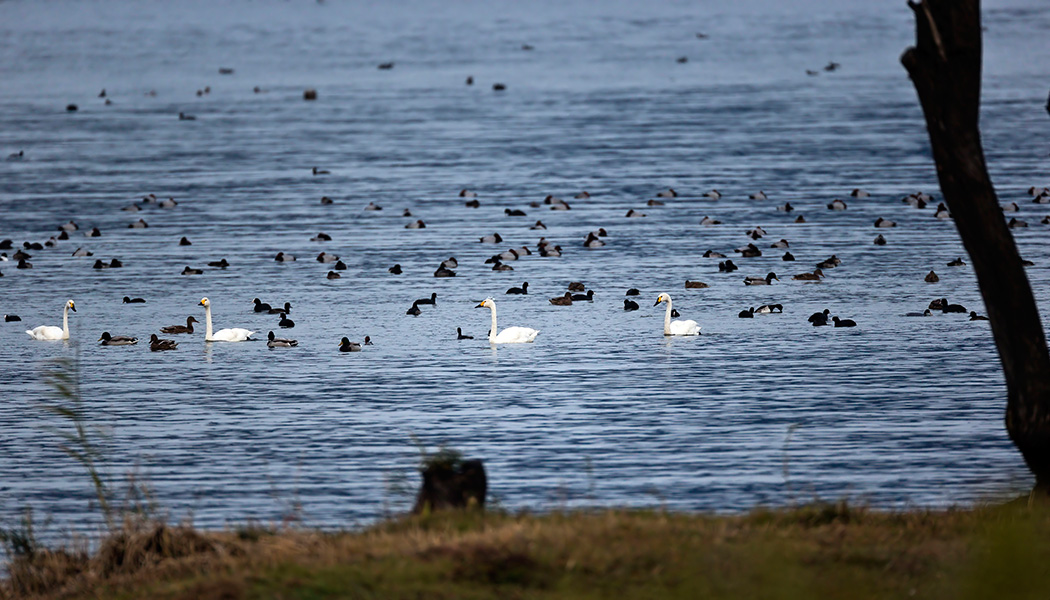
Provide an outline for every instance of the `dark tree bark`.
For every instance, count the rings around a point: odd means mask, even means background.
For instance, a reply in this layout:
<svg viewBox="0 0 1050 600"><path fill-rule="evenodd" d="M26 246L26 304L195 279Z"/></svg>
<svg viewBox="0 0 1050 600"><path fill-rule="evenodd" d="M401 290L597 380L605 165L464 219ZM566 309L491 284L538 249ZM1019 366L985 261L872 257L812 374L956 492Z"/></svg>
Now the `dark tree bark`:
<svg viewBox="0 0 1050 600"><path fill-rule="evenodd" d="M1035 477L1037 490L1050 491L1050 357L1036 304L1019 254L988 175L978 128L982 61L982 40L979 0L925 0L918 3L908 2L916 17L917 43L901 57L918 93L925 117L941 189L975 270L1001 360L1007 386L1006 429Z"/></svg>
<svg viewBox="0 0 1050 600"><path fill-rule="evenodd" d="M483 509L487 490L487 477L481 460L468 460L449 463L437 463L428 465L422 472L423 482L412 512L417 514L432 511L463 508L472 508Z"/></svg>

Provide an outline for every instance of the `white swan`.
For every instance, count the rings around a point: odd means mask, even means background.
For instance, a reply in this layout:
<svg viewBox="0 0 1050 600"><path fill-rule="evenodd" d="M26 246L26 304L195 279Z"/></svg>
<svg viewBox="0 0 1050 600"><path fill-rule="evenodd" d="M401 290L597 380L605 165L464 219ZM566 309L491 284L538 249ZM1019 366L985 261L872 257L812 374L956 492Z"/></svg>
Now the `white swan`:
<svg viewBox="0 0 1050 600"><path fill-rule="evenodd" d="M68 317L68 312L71 308L76 313L75 303L71 300L68 300L63 309L63 324L62 328L51 326L39 326L31 330L25 330L28 335L37 340L65 340L69 339Z"/></svg>
<svg viewBox="0 0 1050 600"><path fill-rule="evenodd" d="M205 341L208 342L216 341L237 342L249 340L251 335L256 332L241 328L230 328L217 331L213 333L212 328L212 319L211 314L210 301L205 297L198 303L206 308L206 328Z"/></svg>
<svg viewBox="0 0 1050 600"><path fill-rule="evenodd" d="M672 307L672 299L667 293L661 293L654 305L655 307L662 302L667 302L667 307L664 322L664 336L688 336L699 335L701 328L698 323L694 320L671 321Z"/></svg>
<svg viewBox="0 0 1050 600"><path fill-rule="evenodd" d="M491 309L492 321L489 336L490 344L519 343L525 343L532 342L540 331L525 327L509 327L501 331L497 335L497 321L496 306L492 297L486 299L474 308L480 308L487 307Z"/></svg>

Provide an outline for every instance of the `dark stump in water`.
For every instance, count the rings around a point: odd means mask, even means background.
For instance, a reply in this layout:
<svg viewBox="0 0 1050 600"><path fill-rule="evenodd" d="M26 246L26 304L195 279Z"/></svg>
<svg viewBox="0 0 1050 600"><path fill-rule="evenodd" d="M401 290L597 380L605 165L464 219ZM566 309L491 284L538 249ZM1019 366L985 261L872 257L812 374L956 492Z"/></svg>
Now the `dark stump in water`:
<svg viewBox="0 0 1050 600"><path fill-rule="evenodd" d="M461 461L431 461L422 471L423 482L412 512L416 514L441 510L469 508L483 509L487 492L487 479L482 460L465 460Z"/></svg>

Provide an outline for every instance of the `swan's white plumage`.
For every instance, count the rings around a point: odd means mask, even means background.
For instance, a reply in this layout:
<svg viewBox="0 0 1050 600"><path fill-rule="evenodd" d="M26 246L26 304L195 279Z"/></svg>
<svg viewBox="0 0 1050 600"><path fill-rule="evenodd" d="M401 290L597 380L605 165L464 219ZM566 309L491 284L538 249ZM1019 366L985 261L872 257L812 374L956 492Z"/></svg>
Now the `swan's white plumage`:
<svg viewBox="0 0 1050 600"><path fill-rule="evenodd" d="M198 303L206 308L206 328L205 341L237 342L250 340L250 336L256 332L241 328L230 328L224 329L214 332L212 330L212 321L210 303L209 298L204 298Z"/></svg>
<svg viewBox="0 0 1050 600"><path fill-rule="evenodd" d="M54 326L39 326L31 330L27 330L26 333L35 339L40 340L57 340L68 339L68 336L62 328Z"/></svg>
<svg viewBox="0 0 1050 600"><path fill-rule="evenodd" d="M681 320L671 321L672 305L671 297L665 293L661 293L656 302L657 305L662 302L666 302L667 306L665 314L664 327L664 335L675 336L691 336L700 335L701 326L694 320Z"/></svg>
<svg viewBox="0 0 1050 600"><path fill-rule="evenodd" d="M497 333L497 317L495 303L492 298L488 298L476 307L490 307L492 319L489 340L493 344L522 343L528 343L533 341L540 331L531 328L516 326L507 328Z"/></svg>
<svg viewBox="0 0 1050 600"><path fill-rule="evenodd" d="M538 334L538 330L525 327L514 326L506 328L498 333L493 340L490 336L490 340L494 343L523 343L532 342Z"/></svg>
<svg viewBox="0 0 1050 600"><path fill-rule="evenodd" d="M63 327L49 326L39 326L30 330L26 330L26 333L34 339L43 341L54 340L64 340L69 339L68 318L68 311L71 309L76 312L74 301L70 300L65 305L63 311Z"/></svg>

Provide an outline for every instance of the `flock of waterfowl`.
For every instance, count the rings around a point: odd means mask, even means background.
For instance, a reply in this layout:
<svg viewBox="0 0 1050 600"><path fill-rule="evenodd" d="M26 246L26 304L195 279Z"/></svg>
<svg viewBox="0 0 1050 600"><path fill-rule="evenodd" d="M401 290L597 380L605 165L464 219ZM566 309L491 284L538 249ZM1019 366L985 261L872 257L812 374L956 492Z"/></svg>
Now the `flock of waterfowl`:
<svg viewBox="0 0 1050 600"><path fill-rule="evenodd" d="M534 328L516 326L498 329L496 301L490 296L475 306L491 310L491 325L487 337L491 344L529 343L535 340L540 332ZM237 327L213 330L211 300L203 297L197 304L205 310L204 341L209 342L237 342L251 340L256 331ZM702 327L696 320L671 320L679 316L668 293L660 293L654 305L666 304L662 334L669 336L697 336ZM30 268L28 251L54 247L79 227L73 220L58 226L60 233L43 244L27 242L9 258L5 252L0 255L0 260L19 260L19 268ZM75 303L71 299L63 305L62 327L43 325L25 331L34 340L64 340L69 338L69 311L77 312ZM579 282L571 282L565 294L547 299L552 306L568 306L576 302L593 302L595 293ZM911 312L904 316L929 317L935 310L944 313L969 313L970 320L983 320L987 318L943 298L933 299L923 312ZM288 329L296 325L289 315L293 308L289 301L275 307L255 297L252 301L252 312L279 315L278 327ZM791 276L794 281L820 283L826 276L824 271L838 267L842 261L833 255L815 265L815 270ZM492 270L514 270L504 262L514 261L533 254L530 248L522 246L494 255L484 262L494 265ZM808 320L813 326L856 327L854 320L830 314L829 308L811 315ZM761 256L763 251L753 243L767 234L760 226L745 232L749 242L736 250L742 258ZM783 314L784 304L772 303L740 310L738 318L753 318L757 314ZM98 340L102 346L130 346L138 343L138 337L110 334L107 330ZM189 315L185 325L173 325L160 328L160 332L168 335L193 334L196 318ZM762 276L747 276L741 281L748 286L768 286L781 281L774 271ZM455 277L459 262L454 256L439 263L433 277ZM606 244L601 238L609 236L605 227L588 233L582 245L587 248L600 248ZM152 351L176 350L178 342L151 334L149 346ZM420 315L422 306L436 306L438 296L435 291L428 297L416 299L405 314ZM267 339L268 348L293 348L298 346L298 340L278 337L270 330ZM373 342L366 335L363 342L354 342L343 336L337 348L343 352L357 352ZM563 248L541 238L536 250L543 256L560 256ZM1034 204L1050 204L1050 189L1032 188L1028 191ZM904 197L903 202L915 208L924 208L931 198L920 193ZM653 207L679 195L672 188L656 194L648 204ZM336 256L322 251L316 260L322 263L335 263L335 269L346 269L345 264ZM637 288L627 290L623 308L627 311L638 310L640 306L629 297L641 294ZM543 202L554 210L570 210L567 202L548 195ZM529 285L527 281L506 290L507 295L529 295ZM173 209L178 203L172 200L164 202L150 194L142 201ZM739 268L730 258L718 264L719 273L731 273ZM478 238L481 244L495 244L503 242L498 232ZM295 256L279 251L273 259L278 262L296 261ZM686 280L685 289L701 289L710 287L707 283ZM895 227L896 223L880 217L874 223L875 228ZM462 189L460 196L477 205L477 193ZM107 265L97 261L94 268L120 268L120 261L114 258ZM139 304L147 302L143 298L123 296L122 304ZM846 210L845 201L835 200L828 205L829 210ZM209 266L224 269L230 266L226 259L210 262ZM769 248L786 249L791 244L782 238ZM702 255L708 258L726 258L721 252L709 250ZM964 266L962 257L946 262L947 266ZM12 240L2 240L0 249L13 249ZM721 192L713 190L704 195L712 199L721 198ZM474 339L457 328L457 340ZM1018 210L1015 202L1002 207L1007 213ZM934 214L935 218L950 218L941 215L945 210L942 203ZM90 252L78 248L72 256L91 256ZM400 265L396 264L387 271L392 274L402 274ZM873 242L877 245L886 245L886 238L880 234ZM867 197L867 192L854 189L851 197ZM5 322L22 321L17 315L5 315ZM928 283L939 281L932 270L925 279ZM321 232L312 239L323 241L332 238ZM767 199L765 192L757 192L750 199ZM99 237L101 233L96 226L86 236ZM786 252L782 259L788 263L796 259ZM586 200L591 195L583 191L575 197ZM777 208L782 211L794 210L788 204ZM315 167L311 174L318 175L326 172ZM520 216L512 210L507 208L507 216ZM181 237L180 245L190 244L186 237ZM546 228L538 221L531 229ZM719 223L704 217L708 224ZM381 209L372 203L373 210Z"/></svg>
<svg viewBox="0 0 1050 600"><path fill-rule="evenodd" d="M25 241L16 251L11 240L0 241L0 263L14 260L16 269L33 269L30 253L56 247L80 228L72 219L58 226L58 234L41 243ZM476 306L491 309L491 326L487 339L493 344L534 342L540 331L526 327L497 328L496 302L490 296ZM663 334L669 336L694 336L699 334L702 326L694 320L671 320L678 316L669 293L660 293L654 305L665 304ZM234 327L213 331L211 302L205 297L198 304L205 309L205 342L236 342L250 340L255 330ZM25 332L37 341L69 339L68 312L77 310L71 299L63 307L62 326L40 326ZM519 246L493 255L484 262L494 271L514 271L510 263L535 254L529 246ZM593 301L596 293L575 281L564 294L547 299L551 305L564 306ZM814 269L792 275L791 281L819 284L830 270L840 266L841 260L834 255L814 265ZM746 230L747 244L736 248L740 260L763 256L763 249L756 243L768 234L761 226ZM147 207L168 210L176 209L180 203L173 198L161 198L149 193L140 202L123 206L124 212L137 213ZM253 311L279 315L278 328L293 328L290 302L275 308L255 297ZM813 326L856 327L854 320L833 315L827 309L808 317ZM321 251L315 261L330 266L325 277L339 280L348 266L335 254ZM753 318L755 314L782 314L786 308L779 302L741 309L738 318ZM559 258L565 251L562 246L541 236L534 252L544 258ZM610 235L604 226L588 232L581 245L586 249L601 249ZM543 200L529 203L532 208L546 208L552 211L571 211L570 202L549 194ZM923 313L911 313L907 316L930 316L935 309L946 313L967 312L963 307L938 298ZM652 209L678 200L679 192L670 188L656 192L645 204ZM746 286L770 286L782 279L772 270L765 275L749 275L741 279ZM702 257L722 259L717 265L720 273L733 273L740 268L724 253L710 249ZM103 333L98 341L105 346L136 345L138 337ZM159 332L169 335L193 335L196 319L190 315L185 324L162 327ZM455 277L459 262L452 256L441 262L432 275L439 278ZM902 202L915 209L925 209L933 199L925 193L915 193L902 198ZM417 300L405 311L407 315L419 316L423 307L436 305L437 293ZM150 335L151 351L176 350L178 342ZM796 261L787 238L769 244L768 249L783 251L782 261ZM464 188L457 195L468 209L482 206L477 193ZM270 348L295 348L298 340L279 338L270 330L267 343ZM1032 187L1028 192L1034 204L1050 204L1050 189ZM367 335L361 344L342 337L338 350L354 352L371 343ZM123 268L119 258L98 259L92 264L95 270ZM848 211L848 199L836 198L825 204L829 211ZM623 301L623 310L632 311L641 307L629 297L638 295L638 289L630 289ZM525 210L507 206L502 212L508 220L527 217ZM504 238L495 232L475 238L482 244L501 244ZM297 261L292 253L278 250L272 259L280 264ZM892 219L878 217L872 225L879 230L898 226ZM703 200L719 201L724 193L714 188L700 195ZM209 268L226 269L232 266L225 257L206 263ZM937 205L932 217L949 220L951 216L944 204ZM505 292L511 295L529 295L528 281ZM723 221L705 215L698 224L703 227L721 226ZM206 270L185 265L182 276L202 276ZM310 177L325 177L332 172L316 165L309 170ZM703 281L686 280L685 289L703 289L711 286ZM762 202L770 200L763 190L748 194L749 201ZM404 225L404 229L426 229L425 221L417 218ZM849 201L870 197L868 192L856 188L849 193ZM778 213L792 213L797 210L789 201L774 207ZM631 207L624 217L631 219L647 218L645 212ZM126 225L130 229L146 229L150 226L142 217ZM70 255L74 257L92 257L92 251L78 246ZM574 196L573 202L588 202L592 195L584 190ZM331 236L321 231L310 239L319 243L333 240ZM27 157L23 150L8 155L8 161L21 161ZM1027 222L1015 217L1008 222L1011 228L1028 226ZM85 234L89 239L103 236L99 227L93 227ZM528 229L541 232L548 228L540 219ZM1015 213L1021 209L1013 202L1003 206L1004 212ZM931 284L939 281L939 276L931 270L924 279ZM196 116L179 111L180 121L196 121ZM377 202L368 202L364 211L382 211ZM879 246L887 245L886 237L880 233L872 243ZM387 270L394 275L403 274L401 264L395 264ZM144 299L124 296L123 303L143 303ZM179 246L193 245L186 236L180 237ZM197 91L197 97L211 93L210 86ZM457 339L473 339L457 328ZM946 265L961 266L965 263L959 257ZM317 97L310 89L303 95L308 101ZM16 315L4 315L7 322L21 320ZM321 204L333 204L333 199L323 195ZM394 63L383 63L379 69L392 69ZM823 70L834 71L838 63L831 63ZM222 68L219 74L232 75L232 69ZM105 89L98 96L110 104ZM799 214L793 222L804 223L806 218ZM971 310L970 319L984 319ZM413 217L409 209L403 210L403 217ZM72 113L78 109L71 103L66 109ZM1050 224L1049 215L1041 223Z"/></svg>

